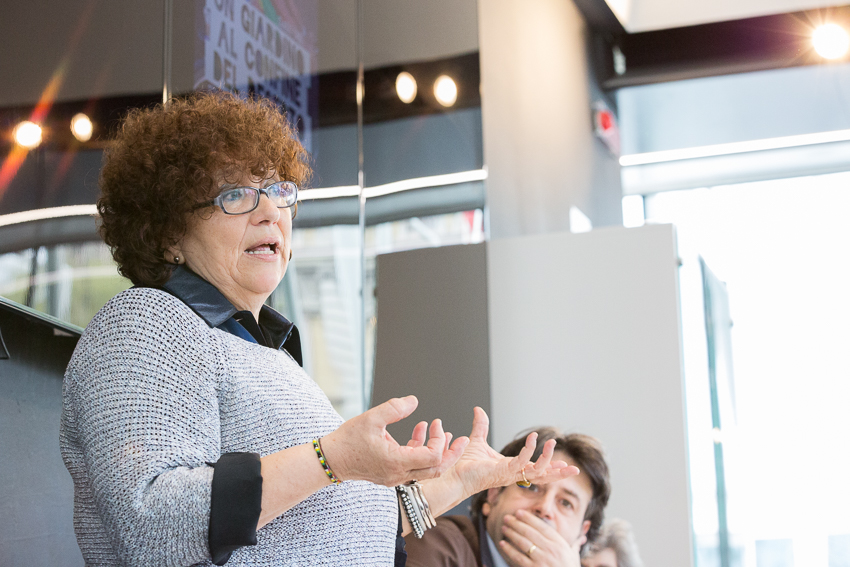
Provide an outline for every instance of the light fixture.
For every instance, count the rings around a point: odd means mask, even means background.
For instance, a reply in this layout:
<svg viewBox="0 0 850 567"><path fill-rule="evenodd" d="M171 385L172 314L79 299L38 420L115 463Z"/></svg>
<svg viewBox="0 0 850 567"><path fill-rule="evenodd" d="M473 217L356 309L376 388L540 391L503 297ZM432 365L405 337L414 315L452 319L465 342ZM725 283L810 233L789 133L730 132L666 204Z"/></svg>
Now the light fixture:
<svg viewBox="0 0 850 567"><path fill-rule="evenodd" d="M92 136L93 128L92 122L86 114L78 113L71 119L70 128L75 138L81 142L86 142L90 140Z"/></svg>
<svg viewBox="0 0 850 567"><path fill-rule="evenodd" d="M30 121L23 121L14 128L14 139L17 144L27 149L34 149L42 142L42 128L38 125Z"/></svg>
<svg viewBox="0 0 850 567"><path fill-rule="evenodd" d="M487 179L487 168L480 169L408 179L363 188L362 195L367 198L372 198L412 190L483 181ZM356 197L361 194L359 185L353 185L299 190L299 199L305 200Z"/></svg>
<svg viewBox="0 0 850 567"><path fill-rule="evenodd" d="M457 85L453 79L446 75L440 75L434 83L434 94L438 102L445 107L450 107L454 105L457 99L458 93Z"/></svg>
<svg viewBox="0 0 850 567"><path fill-rule="evenodd" d="M625 155L621 156L619 162L622 167L627 167L694 159L699 159L717 156L724 156L780 149L850 141L850 130L837 130L810 134L804 134L739 142L734 142L704 146Z"/></svg>
<svg viewBox="0 0 850 567"><path fill-rule="evenodd" d="M409 72L402 72L398 74L395 84L396 91L400 100L406 104L410 103L415 99L417 92L417 84L415 79Z"/></svg>
<svg viewBox="0 0 850 567"><path fill-rule="evenodd" d="M850 47L850 35L840 26L833 23L829 23L816 28L812 36L812 41L816 52L823 58L832 60L841 58L845 55Z"/></svg>

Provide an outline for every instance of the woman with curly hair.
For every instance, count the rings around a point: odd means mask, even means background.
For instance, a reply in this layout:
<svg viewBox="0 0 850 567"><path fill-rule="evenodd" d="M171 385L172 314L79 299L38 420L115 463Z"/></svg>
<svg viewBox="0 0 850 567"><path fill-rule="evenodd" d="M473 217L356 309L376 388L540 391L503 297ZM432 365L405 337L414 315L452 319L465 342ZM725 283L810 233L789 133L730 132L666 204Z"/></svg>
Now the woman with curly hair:
<svg viewBox="0 0 850 567"><path fill-rule="evenodd" d="M92 320L80 340L66 372L60 438L62 454L75 486L75 531L87 565L257 565L390 565L403 563L403 533L423 534L435 516L482 489L526 480L541 483L577 474L578 470L552 458L551 446L533 464L534 434L518 457L502 457L486 444L487 416L476 407L472 433L453 442L438 420L418 424L404 447L387 434L386 425L407 417L417 406L413 396L390 400L345 423L316 384L302 371L299 335L293 324L264 304L285 273L291 254L292 222L299 188L309 180L308 156L281 113L269 103L217 92L196 94L151 109L131 111L104 159L99 206L102 235L120 269L135 285L109 301Z"/></svg>

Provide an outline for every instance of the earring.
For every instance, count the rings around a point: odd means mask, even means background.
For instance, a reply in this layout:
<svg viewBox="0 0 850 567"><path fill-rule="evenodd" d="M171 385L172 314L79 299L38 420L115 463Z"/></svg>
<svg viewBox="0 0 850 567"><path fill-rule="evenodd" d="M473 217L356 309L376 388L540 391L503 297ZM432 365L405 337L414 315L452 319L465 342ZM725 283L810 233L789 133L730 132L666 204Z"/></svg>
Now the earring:
<svg viewBox="0 0 850 567"><path fill-rule="evenodd" d="M179 256L175 256L174 258L174 262L175 264L179 264L180 259Z"/></svg>

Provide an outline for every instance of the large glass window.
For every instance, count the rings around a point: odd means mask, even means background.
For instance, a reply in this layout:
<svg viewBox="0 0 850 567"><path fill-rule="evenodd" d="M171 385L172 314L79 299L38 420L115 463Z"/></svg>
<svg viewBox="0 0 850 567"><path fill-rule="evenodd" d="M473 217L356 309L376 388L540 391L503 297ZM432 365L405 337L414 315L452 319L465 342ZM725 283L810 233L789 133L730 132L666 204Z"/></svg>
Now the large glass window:
<svg viewBox="0 0 850 567"><path fill-rule="evenodd" d="M850 501L846 472L850 466L850 411L850 360L846 355L850 341L850 296L847 292L850 276L846 261L850 230L846 212L850 209L850 173L833 174L654 194L646 197L647 222L674 222L679 229L681 255L686 259L700 254L720 280L726 282L731 320L735 418L714 442L723 442L732 565L807 565L823 567L849 564L850 518L846 511ZM710 503L694 499L697 546L712 547L711 534L717 530ZM710 457L692 463L692 474L712 474L714 469ZM715 565L718 557L702 554L698 565ZM702 425L711 444L711 422Z"/></svg>
<svg viewBox="0 0 850 567"><path fill-rule="evenodd" d="M0 255L0 296L34 308L64 321L84 328L96 312L114 295L132 285L130 281L119 275L106 245L98 242L69 244L32 248L19 252Z"/></svg>
<svg viewBox="0 0 850 567"><path fill-rule="evenodd" d="M315 176L305 189L294 232L294 263L270 302L301 327L307 368L345 418L358 414L370 403L375 321L374 267L376 254L418 247L481 241L483 234L484 177L479 86L477 11L476 0L441 0L425 5L377 0L308 3L300 0L197 0L156 4L127 0L80 10L52 0L44 7L16 6L0 24L10 51L22 55L0 61L0 67L17 79L0 86L0 125L9 131L0 141L6 155L0 168L0 294L82 327L108 299L131 283L119 276L106 248L99 240L93 215L103 150L125 111L200 89L220 88L270 98L283 107L311 156ZM42 144L28 149L12 143L12 128L25 118L42 125ZM91 137L79 137L70 130L70 119L81 112L91 120Z"/></svg>
<svg viewBox="0 0 850 567"><path fill-rule="evenodd" d="M361 412L365 403L360 374L360 296L359 289L361 264L359 230L356 225L338 225L326 227L298 229L293 235L295 256L282 283L270 299L271 305L290 316L300 328L304 350L305 369L324 390L343 417L353 417ZM374 357L376 320L375 269L377 255L417 248L475 243L483 240L482 211L478 210L411 218L379 224L366 228L365 280L366 284L365 327L366 376L371 380ZM366 391L372 390L370 381Z"/></svg>

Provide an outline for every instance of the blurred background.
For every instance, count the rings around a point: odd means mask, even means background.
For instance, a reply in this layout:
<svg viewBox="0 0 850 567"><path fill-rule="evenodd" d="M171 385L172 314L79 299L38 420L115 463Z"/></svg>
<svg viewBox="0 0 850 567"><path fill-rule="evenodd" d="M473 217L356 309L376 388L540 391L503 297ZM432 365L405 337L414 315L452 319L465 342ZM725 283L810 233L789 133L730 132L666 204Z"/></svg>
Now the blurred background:
<svg viewBox="0 0 850 567"><path fill-rule="evenodd" d="M49 0L4 5L0 26L0 273L0 358L15 362L15 347L37 354L42 341L75 337L104 303L132 283L122 278L97 232L96 207L101 155L126 112L200 89L218 88L271 98L283 107L313 159L314 178L303 190L293 237L294 261L269 302L301 329L306 368L345 419L393 395L415 391L428 411L445 413L456 435L466 434L474 403L491 411L493 446L501 446L521 429L548 423L598 436L610 451L614 489L611 511L632 521L646 565L850 567L850 356L850 269L846 260L850 234L850 7L825 0L746 0L723 2L644 0L336 0L328 3L303 0ZM22 367L0 360L0 477L12 479L0 497L0 565L82 564L73 539L70 506L44 524L55 501L69 502L70 479L57 456L61 365L37 388ZM34 488L20 464L30 459L52 471ZM49 337L24 341L27 321L44 321L55 329Z"/></svg>

